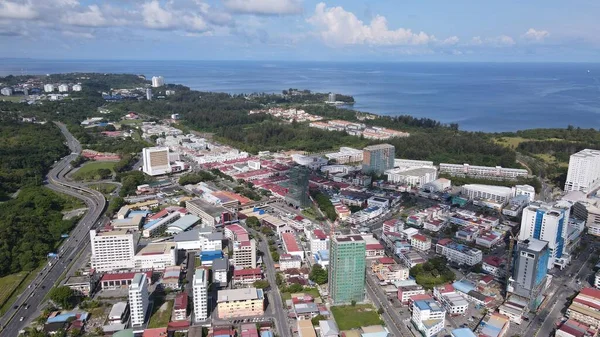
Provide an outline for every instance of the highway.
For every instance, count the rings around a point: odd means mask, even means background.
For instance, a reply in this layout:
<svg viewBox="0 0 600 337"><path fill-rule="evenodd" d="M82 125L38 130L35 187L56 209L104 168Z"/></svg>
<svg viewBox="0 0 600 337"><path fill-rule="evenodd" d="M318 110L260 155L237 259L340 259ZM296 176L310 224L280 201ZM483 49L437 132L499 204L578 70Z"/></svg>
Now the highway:
<svg viewBox="0 0 600 337"><path fill-rule="evenodd" d="M77 157L81 150L81 145L70 133L63 124L56 123L65 137L72 153L58 161L47 175L47 187L55 191L73 196L83 201L89 210L71 232L69 237L58 249L59 258L49 259L49 264L39 273L4 316L0 318L2 329L0 336L12 337L17 336L26 325L40 314L43 299L61 276L67 269L71 261L75 259L81 251L89 242L89 230L96 225L106 206L106 200L100 192L89 189L80 184L70 182L64 177L71 169L70 162Z"/></svg>

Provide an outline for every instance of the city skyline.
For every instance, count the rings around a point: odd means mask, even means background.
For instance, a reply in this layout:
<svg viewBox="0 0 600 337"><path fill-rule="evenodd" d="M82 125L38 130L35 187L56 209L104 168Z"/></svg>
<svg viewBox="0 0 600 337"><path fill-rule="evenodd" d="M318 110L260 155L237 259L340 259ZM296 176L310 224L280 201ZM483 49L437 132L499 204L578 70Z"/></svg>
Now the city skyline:
<svg viewBox="0 0 600 337"><path fill-rule="evenodd" d="M594 16L600 9L600 5L591 1L580 1L576 10L565 11L564 4L550 4L536 0L528 3L489 2L478 4L463 1L440 3L430 1L397 3L388 0L372 2L356 1L248 0L110 1L89 1L66 0L49 3L37 0L0 0L0 45L3 51L0 57L17 58L70 59L211 60L286 60L385 61L570 61L579 62L594 61L600 47L600 39L593 32L599 28Z"/></svg>

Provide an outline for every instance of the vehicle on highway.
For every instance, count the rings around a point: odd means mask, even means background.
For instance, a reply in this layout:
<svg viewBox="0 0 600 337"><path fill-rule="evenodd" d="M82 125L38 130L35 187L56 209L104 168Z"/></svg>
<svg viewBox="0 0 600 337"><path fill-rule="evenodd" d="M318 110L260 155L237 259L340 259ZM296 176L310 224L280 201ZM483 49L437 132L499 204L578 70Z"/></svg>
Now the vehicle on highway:
<svg viewBox="0 0 600 337"><path fill-rule="evenodd" d="M23 321L24 320L24 316L21 316L19 320L19 321Z"/></svg>

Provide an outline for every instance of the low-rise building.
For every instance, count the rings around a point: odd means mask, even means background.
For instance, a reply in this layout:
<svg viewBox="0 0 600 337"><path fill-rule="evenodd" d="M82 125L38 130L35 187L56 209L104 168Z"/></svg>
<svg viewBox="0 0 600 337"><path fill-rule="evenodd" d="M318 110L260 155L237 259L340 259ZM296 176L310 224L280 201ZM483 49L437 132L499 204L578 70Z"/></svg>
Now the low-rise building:
<svg viewBox="0 0 600 337"><path fill-rule="evenodd" d="M510 326L510 322L509 318L501 314L497 313L492 313L484 322L481 327L480 335L492 337L502 337L507 336L507 332Z"/></svg>
<svg viewBox="0 0 600 337"><path fill-rule="evenodd" d="M90 276L71 276L66 279L64 285L75 291L78 294L85 296L89 296L93 291L95 287L97 279L94 275Z"/></svg>
<svg viewBox="0 0 600 337"><path fill-rule="evenodd" d="M506 273L506 260L504 257L492 256L486 256L482 261L482 268L485 273L492 275L497 278L501 278L505 277Z"/></svg>
<svg viewBox="0 0 600 337"><path fill-rule="evenodd" d="M465 245L452 242L452 240L448 239L441 239L436 245L436 253L444 256L450 261L454 262L458 264L464 264L470 266L476 265L482 261L482 251Z"/></svg>
<svg viewBox="0 0 600 337"><path fill-rule="evenodd" d="M166 288L175 290L180 288L181 266L171 266L166 268L165 268L161 282L162 286Z"/></svg>
<svg viewBox="0 0 600 337"><path fill-rule="evenodd" d="M411 246L415 249L425 252L430 250L431 248L431 238L421 234L417 234L417 235L412 236L410 240Z"/></svg>
<svg viewBox="0 0 600 337"><path fill-rule="evenodd" d="M280 255L279 264L279 269L282 271L293 268L298 269L301 267L302 262L301 258L295 255L287 254L282 254Z"/></svg>
<svg viewBox="0 0 600 337"><path fill-rule="evenodd" d="M409 268L411 268L419 264L421 264L427 262L427 259L417 251L405 251L398 254L398 256L403 263Z"/></svg>
<svg viewBox="0 0 600 337"><path fill-rule="evenodd" d="M213 260L212 266L213 276L213 283L217 284L217 286L223 287L227 285L228 283L229 267L229 263L227 257L218 258Z"/></svg>
<svg viewBox="0 0 600 337"><path fill-rule="evenodd" d="M188 296L187 292L182 292L177 295L174 302L173 311L173 321L183 321L187 319Z"/></svg>
<svg viewBox="0 0 600 337"><path fill-rule="evenodd" d="M445 328L445 318L446 312L440 304L433 300L418 300L412 303L412 313L411 320L418 330L422 333L424 337L429 337L438 336L436 335Z"/></svg>
<svg viewBox="0 0 600 337"><path fill-rule="evenodd" d="M257 316L262 316L264 313L264 295L262 289L252 288L243 288L241 289L234 289L218 290L217 306L217 316L221 319L226 319L238 317Z"/></svg>
<svg viewBox="0 0 600 337"><path fill-rule="evenodd" d="M425 289L422 286L414 284L413 285L399 286L398 289L397 297L400 302L404 304L408 304L411 296L423 294L425 293Z"/></svg>
<svg viewBox="0 0 600 337"><path fill-rule="evenodd" d="M262 270L259 268L250 268L246 269L235 269L233 272L232 283L233 281L234 286L249 285L253 283L262 279L263 277Z"/></svg>
<svg viewBox="0 0 600 337"><path fill-rule="evenodd" d="M589 288L583 288L577 296L573 300L571 304L567 309L566 316L570 318L597 328L600 328L600 290Z"/></svg>
<svg viewBox="0 0 600 337"><path fill-rule="evenodd" d="M121 324L126 322L129 315L129 307L128 302L117 302L112 306L108 316L108 323L111 324Z"/></svg>
<svg viewBox="0 0 600 337"><path fill-rule="evenodd" d="M299 257L301 259L305 258L304 257L304 251L300 246L296 240L296 238L294 234L290 233L284 233L280 236L282 237L283 245L284 250L290 255L294 255Z"/></svg>
<svg viewBox="0 0 600 337"><path fill-rule="evenodd" d="M441 294L440 299L439 297L440 302L445 309L448 314L453 315L463 315L467 311L468 307L468 302L461 295L456 292L447 293Z"/></svg>
<svg viewBox="0 0 600 337"><path fill-rule="evenodd" d="M135 269L164 269L167 267L176 265L177 245L172 242L163 242L159 243L151 243L139 250L133 259Z"/></svg>

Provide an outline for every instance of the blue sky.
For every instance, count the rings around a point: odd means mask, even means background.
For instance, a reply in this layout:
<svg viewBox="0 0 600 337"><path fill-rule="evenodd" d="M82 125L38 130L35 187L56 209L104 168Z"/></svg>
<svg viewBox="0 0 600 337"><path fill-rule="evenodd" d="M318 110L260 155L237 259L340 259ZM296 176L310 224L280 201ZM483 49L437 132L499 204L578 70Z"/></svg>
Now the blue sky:
<svg viewBox="0 0 600 337"><path fill-rule="evenodd" d="M558 61L597 62L600 49L600 0L530 0L526 1L470 0L331 0L327 1L293 0L0 0L0 57L24 57L53 59L232 60L421 61Z"/></svg>

